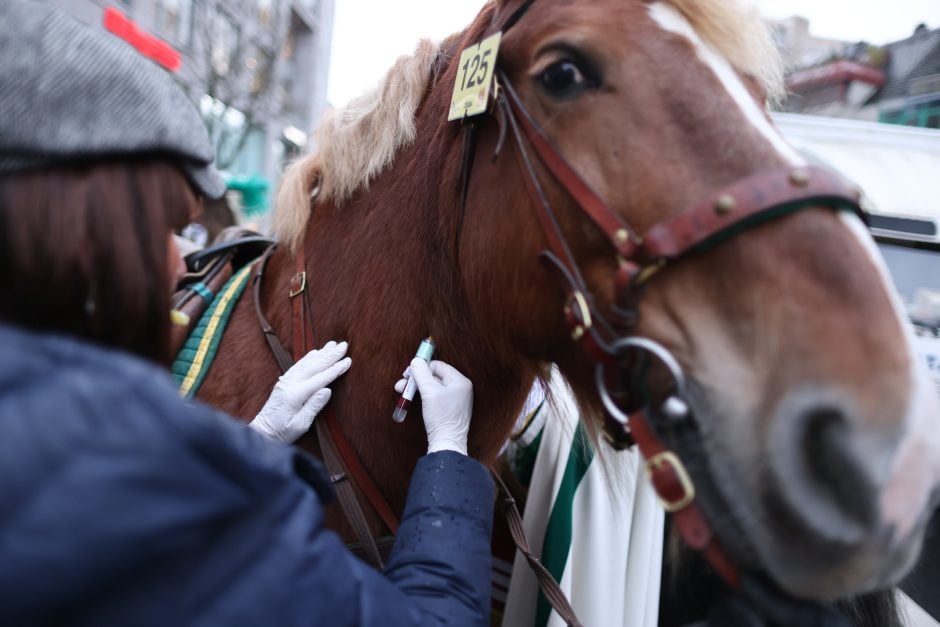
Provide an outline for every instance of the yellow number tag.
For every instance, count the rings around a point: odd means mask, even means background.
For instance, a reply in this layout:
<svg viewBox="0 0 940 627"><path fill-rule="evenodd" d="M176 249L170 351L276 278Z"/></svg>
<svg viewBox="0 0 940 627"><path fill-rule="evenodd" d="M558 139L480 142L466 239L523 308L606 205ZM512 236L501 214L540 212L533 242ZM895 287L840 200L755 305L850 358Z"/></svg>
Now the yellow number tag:
<svg viewBox="0 0 940 627"><path fill-rule="evenodd" d="M451 121L483 113L487 110L488 102L501 34L498 32L479 43L464 50L461 55L451 103L448 118Z"/></svg>

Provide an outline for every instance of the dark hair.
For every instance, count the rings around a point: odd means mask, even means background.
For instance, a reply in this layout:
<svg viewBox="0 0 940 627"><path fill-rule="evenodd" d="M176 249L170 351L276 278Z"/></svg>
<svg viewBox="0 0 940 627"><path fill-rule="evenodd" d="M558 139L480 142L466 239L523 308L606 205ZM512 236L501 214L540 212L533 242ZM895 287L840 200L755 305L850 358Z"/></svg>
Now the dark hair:
<svg viewBox="0 0 940 627"><path fill-rule="evenodd" d="M167 234L185 224L198 201L182 173L167 160L156 158L127 158L68 165L0 177L0 320L34 330L67 334L128 351L163 364L169 361L170 280L168 269Z"/></svg>

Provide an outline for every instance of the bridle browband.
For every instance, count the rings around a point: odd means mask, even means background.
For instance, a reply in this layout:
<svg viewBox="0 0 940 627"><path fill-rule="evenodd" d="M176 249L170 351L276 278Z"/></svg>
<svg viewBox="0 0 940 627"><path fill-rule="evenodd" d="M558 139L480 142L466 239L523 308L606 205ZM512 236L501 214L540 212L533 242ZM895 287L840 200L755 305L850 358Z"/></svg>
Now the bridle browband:
<svg viewBox="0 0 940 627"><path fill-rule="evenodd" d="M500 126L494 160L509 137L530 199L549 247L539 257L556 277L564 295L564 316L572 337L595 367L595 381L605 412L604 435L617 451L636 444L644 458L650 480L687 545L703 553L713 567L732 588L745 593L756 585L751 574L742 575L723 550L696 499L696 488L679 455L665 442L678 432L700 443L696 424L687 400L685 377L679 364L666 348L647 338L633 336L644 286L659 270L719 244L753 227L811 207L853 211L865 219L859 204L859 192L833 171L818 167L787 167L754 174L716 192L674 217L657 222L640 236L584 182L557 150L524 105L509 78L497 60L494 113ZM610 243L616 266L614 302L603 312L586 282L536 170L535 158ZM650 398L646 373L655 362L671 377L672 390L661 401ZM523 16L535 0L525 0L503 24L503 33ZM465 154L461 202L465 197L472 155ZM715 482L703 468L704 483ZM713 485L705 487L711 497L716 491ZM762 588L762 594L775 594Z"/></svg>

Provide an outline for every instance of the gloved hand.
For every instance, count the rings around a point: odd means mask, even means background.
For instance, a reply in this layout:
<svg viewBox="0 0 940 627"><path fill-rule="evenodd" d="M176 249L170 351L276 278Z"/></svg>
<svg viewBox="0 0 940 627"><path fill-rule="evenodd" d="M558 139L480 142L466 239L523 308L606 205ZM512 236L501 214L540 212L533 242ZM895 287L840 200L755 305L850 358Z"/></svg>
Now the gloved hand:
<svg viewBox="0 0 940 627"><path fill-rule="evenodd" d="M345 356L348 346L346 342L337 343L331 340L320 349L312 351L302 358L280 377L269 398L255 419L248 426L270 439L284 443L293 443L308 431L314 419L330 399L331 391L327 386L348 370L352 360Z"/></svg>
<svg viewBox="0 0 940 627"><path fill-rule="evenodd" d="M452 450L467 456L467 439L472 411L472 383L457 370L445 362L435 360L428 363L419 358L414 358L409 366L410 374L414 379L421 397L422 412L428 438L428 453L444 450ZM406 382L403 378L396 383L395 390L400 394L403 390Z"/></svg>

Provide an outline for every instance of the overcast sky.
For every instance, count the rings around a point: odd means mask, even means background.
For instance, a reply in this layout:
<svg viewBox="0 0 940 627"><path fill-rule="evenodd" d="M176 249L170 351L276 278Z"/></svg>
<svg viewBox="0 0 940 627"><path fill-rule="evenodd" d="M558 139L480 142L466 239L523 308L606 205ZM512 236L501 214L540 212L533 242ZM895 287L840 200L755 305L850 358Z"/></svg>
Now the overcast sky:
<svg viewBox="0 0 940 627"><path fill-rule="evenodd" d="M412 52L417 41L423 37L439 39L466 26L484 4L486 0L399 0L392 2L381 0L335 0L335 16L328 93L329 103L339 106L378 82L398 55ZM925 22L931 27L940 27L940 0L749 0L757 3L765 13L774 18L782 18L798 14L810 19L810 33L822 37L883 43L903 38L910 34L918 23Z"/></svg>

